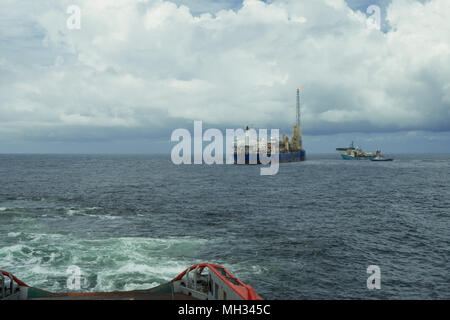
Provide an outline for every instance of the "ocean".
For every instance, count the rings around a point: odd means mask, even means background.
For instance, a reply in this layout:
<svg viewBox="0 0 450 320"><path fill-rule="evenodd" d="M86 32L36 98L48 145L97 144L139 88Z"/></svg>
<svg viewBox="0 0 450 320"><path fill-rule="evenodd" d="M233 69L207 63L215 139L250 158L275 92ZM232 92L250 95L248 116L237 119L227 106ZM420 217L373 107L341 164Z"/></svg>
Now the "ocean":
<svg viewBox="0 0 450 320"><path fill-rule="evenodd" d="M0 155L0 269L10 272L29 285L52 291L69 291L67 284L70 266L79 266L83 276L79 292L146 289L171 280L189 266L201 262L220 263L244 282L251 285L264 299L450 299L450 155L393 155L395 162L342 161L338 154L308 155L306 162L281 164L276 176L260 176L260 166L216 165L173 165L168 155ZM379 266L381 285L380 289L369 290L367 285L369 265Z"/></svg>

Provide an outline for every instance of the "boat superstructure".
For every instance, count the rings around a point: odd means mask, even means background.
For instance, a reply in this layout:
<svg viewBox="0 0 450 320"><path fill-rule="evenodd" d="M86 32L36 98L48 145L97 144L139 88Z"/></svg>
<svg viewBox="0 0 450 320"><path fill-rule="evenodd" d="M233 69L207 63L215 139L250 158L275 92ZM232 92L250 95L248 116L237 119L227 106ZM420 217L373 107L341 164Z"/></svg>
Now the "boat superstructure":
<svg viewBox="0 0 450 320"><path fill-rule="evenodd" d="M379 155L381 151L377 150L376 152L364 152L361 148L357 147L354 147L354 145L353 140L349 147L340 148L336 148L336 151L339 151L341 156L344 160L368 160L373 159Z"/></svg>
<svg viewBox="0 0 450 320"><path fill-rule="evenodd" d="M122 291L110 292L90 292L84 293L66 292L56 293L43 290L29 286L11 274L0 270L0 300L116 300L263 300L252 287L243 283L222 266L208 263L204 263L191 266L171 281L156 287L145 290Z"/></svg>

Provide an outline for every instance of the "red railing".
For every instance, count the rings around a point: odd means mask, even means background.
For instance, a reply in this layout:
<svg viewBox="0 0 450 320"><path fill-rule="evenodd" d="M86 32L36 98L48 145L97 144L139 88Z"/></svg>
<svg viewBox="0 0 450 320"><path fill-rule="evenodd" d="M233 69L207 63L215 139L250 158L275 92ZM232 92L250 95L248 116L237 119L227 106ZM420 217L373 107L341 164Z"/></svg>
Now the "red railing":
<svg viewBox="0 0 450 320"><path fill-rule="evenodd" d="M209 269L225 283L229 287L244 300L264 300L255 292L254 288L249 285L244 284L244 283L234 276L227 270L223 266L207 263L197 264L192 266L185 270L175 278L172 281L172 282L180 280L184 277L187 272L199 267L199 270L201 273L206 266ZM222 269L226 274L228 276L226 277L216 269ZM232 279L239 284L232 283L227 277L228 277Z"/></svg>
<svg viewBox="0 0 450 320"><path fill-rule="evenodd" d="M29 287L29 286L19 279L13 275L5 271L1 270L0 269L0 273L11 278L20 286L22 286Z"/></svg>

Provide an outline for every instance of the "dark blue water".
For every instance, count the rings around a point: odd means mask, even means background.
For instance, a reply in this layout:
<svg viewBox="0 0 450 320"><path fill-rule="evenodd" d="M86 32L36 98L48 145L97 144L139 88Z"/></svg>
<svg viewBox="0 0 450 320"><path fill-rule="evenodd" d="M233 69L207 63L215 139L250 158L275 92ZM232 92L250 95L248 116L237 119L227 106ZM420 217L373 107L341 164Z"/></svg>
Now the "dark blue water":
<svg viewBox="0 0 450 320"><path fill-rule="evenodd" d="M266 299L352 299L356 298L435 299L450 299L450 155L397 155L395 162L343 161L336 155L311 155L307 162L281 164L277 176L259 176L259 166L223 166L173 165L168 156L126 155L0 155L0 268L12 272L28 284L53 291L67 291L67 268L72 265L79 266L87 280L83 285L84 291L123 290L151 287L168 281L190 265L201 262L222 264ZM378 265L381 270L381 290L367 290L368 265Z"/></svg>

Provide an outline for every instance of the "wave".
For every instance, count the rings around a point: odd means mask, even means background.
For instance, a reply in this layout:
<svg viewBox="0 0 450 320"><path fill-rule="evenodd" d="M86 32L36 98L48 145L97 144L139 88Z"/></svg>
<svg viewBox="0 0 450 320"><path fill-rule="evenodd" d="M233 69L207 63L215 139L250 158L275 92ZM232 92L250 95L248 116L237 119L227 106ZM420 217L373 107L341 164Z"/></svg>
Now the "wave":
<svg viewBox="0 0 450 320"><path fill-rule="evenodd" d="M77 216L97 217L103 220L114 220L119 218L121 217L113 215L107 214L95 214L95 212L102 212L103 208L99 207L89 207L85 208L80 208L76 209L72 208L66 209L66 215L70 217Z"/></svg>
<svg viewBox="0 0 450 320"><path fill-rule="evenodd" d="M78 209L73 208L69 208L66 210L66 214L70 216L79 215L89 215L89 212L101 210L103 209L100 207L88 207L86 208L76 208ZM66 209L65 207L64 209Z"/></svg>

